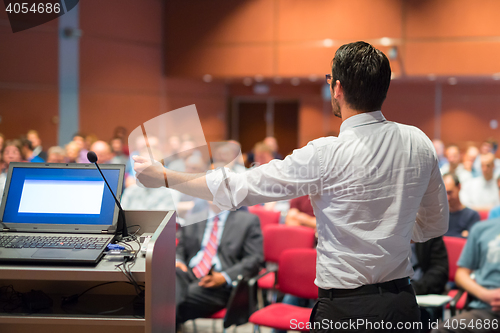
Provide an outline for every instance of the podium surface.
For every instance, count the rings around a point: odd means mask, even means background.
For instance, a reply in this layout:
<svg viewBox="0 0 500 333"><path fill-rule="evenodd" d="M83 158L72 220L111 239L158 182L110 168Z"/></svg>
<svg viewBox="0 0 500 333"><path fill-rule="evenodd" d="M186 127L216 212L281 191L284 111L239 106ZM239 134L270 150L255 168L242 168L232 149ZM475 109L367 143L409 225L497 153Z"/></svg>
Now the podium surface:
<svg viewBox="0 0 500 333"><path fill-rule="evenodd" d="M68 332L75 333L92 331L92 333L111 332L129 333L142 332L151 333L175 331L175 229L176 216L175 211L125 211L127 224L132 231L140 227L138 234L149 233L153 235L148 245L146 255L138 255L134 264L130 271L137 282L145 284L144 316L137 315L137 304L134 310L134 298L136 294L125 274L116 266L122 262L109 260L105 257L95 266L0 264L0 287L12 285L17 292L25 293L31 290L40 290L52 297L53 303L51 309L30 314L19 308L9 312L0 307L0 324L2 333L21 333ZM104 284L91 290L79 299L79 305L61 306L62 297L81 293L99 284ZM139 251L138 244L128 243Z"/></svg>

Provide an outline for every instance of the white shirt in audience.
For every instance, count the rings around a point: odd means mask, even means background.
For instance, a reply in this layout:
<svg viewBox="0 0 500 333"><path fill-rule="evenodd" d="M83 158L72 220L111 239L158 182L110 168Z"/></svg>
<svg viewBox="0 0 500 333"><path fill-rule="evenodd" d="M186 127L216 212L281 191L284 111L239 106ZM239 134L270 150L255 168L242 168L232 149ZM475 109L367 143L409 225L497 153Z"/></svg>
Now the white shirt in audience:
<svg viewBox="0 0 500 333"><path fill-rule="evenodd" d="M487 181L481 176L472 179L463 185L459 194L461 202L466 206L475 209L489 209L500 204L499 191L496 178Z"/></svg>

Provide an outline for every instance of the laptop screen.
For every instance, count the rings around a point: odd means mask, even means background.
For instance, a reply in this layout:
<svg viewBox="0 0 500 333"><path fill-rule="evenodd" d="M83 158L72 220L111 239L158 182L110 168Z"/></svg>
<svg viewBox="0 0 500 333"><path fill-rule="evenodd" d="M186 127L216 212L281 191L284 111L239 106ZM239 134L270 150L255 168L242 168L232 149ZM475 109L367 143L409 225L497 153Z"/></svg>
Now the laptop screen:
<svg viewBox="0 0 500 333"><path fill-rule="evenodd" d="M75 225L112 225L115 209L115 202L99 172L93 165L88 166L66 168L62 167L53 167L41 164L40 167L13 167L8 192L4 194L6 199L2 222L15 223L44 224ZM120 169L117 165L115 169L102 168L102 171L114 193L121 189L120 182ZM121 194L117 194L118 199Z"/></svg>

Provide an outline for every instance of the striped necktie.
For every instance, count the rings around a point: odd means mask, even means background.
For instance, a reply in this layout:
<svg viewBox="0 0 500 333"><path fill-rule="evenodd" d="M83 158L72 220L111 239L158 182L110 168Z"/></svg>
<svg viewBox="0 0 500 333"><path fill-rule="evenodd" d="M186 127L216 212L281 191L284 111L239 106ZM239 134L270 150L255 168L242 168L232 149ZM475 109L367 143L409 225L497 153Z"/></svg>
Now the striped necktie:
<svg viewBox="0 0 500 333"><path fill-rule="evenodd" d="M213 258L217 252L218 244L217 238L219 217L217 215L213 220L213 225L209 240L207 244L204 249L203 254L202 260L193 268L193 272L198 279L208 274L210 270L212 263Z"/></svg>

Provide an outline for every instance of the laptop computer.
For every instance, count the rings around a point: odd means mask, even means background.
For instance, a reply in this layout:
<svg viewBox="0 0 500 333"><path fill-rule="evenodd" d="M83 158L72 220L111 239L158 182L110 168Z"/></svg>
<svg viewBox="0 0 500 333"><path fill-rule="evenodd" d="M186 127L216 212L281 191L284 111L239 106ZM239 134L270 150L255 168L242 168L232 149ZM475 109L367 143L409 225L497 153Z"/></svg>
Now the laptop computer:
<svg viewBox="0 0 500 333"><path fill-rule="evenodd" d="M94 164L36 163L13 163L9 164L4 193L0 208L0 262L56 263L75 264L95 264L101 259L108 244L113 241L116 231L119 211L109 190ZM122 193L125 166L117 164L100 165L104 175L117 197Z"/></svg>

